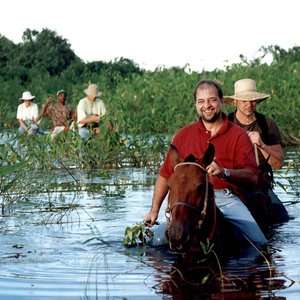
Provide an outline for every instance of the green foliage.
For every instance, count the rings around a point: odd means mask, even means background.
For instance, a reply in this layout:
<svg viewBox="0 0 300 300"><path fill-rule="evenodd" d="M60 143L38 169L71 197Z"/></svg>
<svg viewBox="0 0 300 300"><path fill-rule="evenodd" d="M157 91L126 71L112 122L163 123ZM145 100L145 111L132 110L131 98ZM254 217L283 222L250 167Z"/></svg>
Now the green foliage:
<svg viewBox="0 0 300 300"><path fill-rule="evenodd" d="M109 114L100 119L99 125L101 129L99 134L95 134L91 129L90 134L86 141L83 141L76 131L70 130L59 134L55 140L52 140L51 135L35 135L29 136L24 134L14 133L0 136L0 139L7 139L6 143L2 145L3 164L7 162L14 164L26 160L31 163L27 166L33 169L46 170L60 168L63 166L70 167L95 169L100 168L119 168L124 166L137 167L145 167L156 170L161 163L167 150L170 141L166 135L161 135L153 136L149 134L135 135L126 135L118 130L118 121L114 120Z"/></svg>
<svg viewBox="0 0 300 300"><path fill-rule="evenodd" d="M2 198L2 212L3 214L5 202L4 204L5 195L9 195L9 193L13 191L15 187L22 178L22 172L19 171L26 166L26 162L24 161L22 162L11 165L2 166L0 170L0 198Z"/></svg>
<svg viewBox="0 0 300 300"><path fill-rule="evenodd" d="M2 166L2 168L0 170L0 176L4 176L5 175L10 174L17 171L22 168L26 165L26 161L25 161L12 165Z"/></svg>
<svg viewBox="0 0 300 300"><path fill-rule="evenodd" d="M126 227L124 235L123 244L128 247L134 247L141 243L141 246L145 247L146 243L146 237L153 237L153 233L144 223L140 223L130 227Z"/></svg>
<svg viewBox="0 0 300 300"><path fill-rule="evenodd" d="M143 70L135 63L129 59L121 57L109 62L97 61L85 63L75 55L69 43L55 32L44 28L41 32L34 30L26 29L23 35L23 42L17 45L0 35L0 87L1 91L0 102L0 128L13 128L18 125L15 117L19 97L24 90L31 90L36 97L35 101L40 108L46 97L50 96L54 97L57 90L63 88L68 91L68 102L75 107L80 99L84 97L83 89L91 82L98 84L102 92L102 98L106 104L111 118L114 122L117 130L121 134L137 136L144 134L167 134L172 136L178 129L197 118L193 96L194 87L200 79L214 79L220 82L225 95L231 95L233 91L233 85L236 80L246 77L251 77L257 81L258 89L270 94L271 98L259 105L258 110L273 117L281 130L284 145L300 145L300 119L298 118L300 111L298 87L300 78L300 46L285 50L277 46L265 46L259 49L260 56L250 61L240 54L240 62L228 66L223 70L193 72L184 68L158 68L153 72ZM224 105L224 112L230 112L235 108Z"/></svg>
<svg viewBox="0 0 300 300"><path fill-rule="evenodd" d="M296 153L294 158L288 162L287 166L286 167L284 175L280 175L280 177L284 178L287 182L287 184L284 184L279 181L276 181L276 184L282 188L282 189L288 193L290 192L290 189L292 189L296 196L296 197L300 197L300 153L299 149L294 153ZM298 199L296 199L297 203Z"/></svg>
<svg viewBox="0 0 300 300"><path fill-rule="evenodd" d="M40 71L39 73L45 72L52 76L58 75L75 61L76 57L75 53L71 50L70 45L66 40L59 36L54 32L48 29L44 29L40 32L33 30L26 29L23 35L23 43L19 47L19 55L16 59L15 63L23 66L27 69L35 69Z"/></svg>
<svg viewBox="0 0 300 300"><path fill-rule="evenodd" d="M204 255L208 256L210 253L214 251L214 245L208 238L205 242L203 241L200 242L200 245Z"/></svg>
<svg viewBox="0 0 300 300"><path fill-rule="evenodd" d="M26 202L29 197L44 190L45 182L49 182L48 176L44 176L40 177L34 172L35 166L28 157L23 158L19 152L18 141L15 137L0 145L0 163L1 167L0 172L0 194L2 214L4 214L6 208L13 203ZM0 135L0 140L3 139L3 135Z"/></svg>

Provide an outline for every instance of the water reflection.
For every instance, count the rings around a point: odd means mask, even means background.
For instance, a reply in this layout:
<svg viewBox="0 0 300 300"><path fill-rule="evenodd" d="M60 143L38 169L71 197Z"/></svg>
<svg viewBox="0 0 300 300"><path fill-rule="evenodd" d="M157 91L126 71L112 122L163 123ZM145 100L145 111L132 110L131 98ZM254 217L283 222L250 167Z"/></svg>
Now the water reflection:
<svg viewBox="0 0 300 300"><path fill-rule="evenodd" d="M252 246L241 249L232 256L227 258L220 266L216 260L204 260L200 262L190 262L190 258L171 253L165 248L157 249L148 249L146 254L147 258L147 263L153 267L156 271L155 276L157 282L153 287L157 294L168 296L172 299L285 299L285 297L275 297L275 291L287 288L294 284L294 282L278 271L271 261L271 257L263 257ZM268 263L265 262L268 258Z"/></svg>

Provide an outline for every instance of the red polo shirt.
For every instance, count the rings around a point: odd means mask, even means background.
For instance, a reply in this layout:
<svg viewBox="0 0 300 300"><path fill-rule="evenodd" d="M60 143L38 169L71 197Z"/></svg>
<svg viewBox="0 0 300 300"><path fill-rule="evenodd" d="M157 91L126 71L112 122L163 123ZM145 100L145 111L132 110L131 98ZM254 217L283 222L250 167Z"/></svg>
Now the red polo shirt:
<svg viewBox="0 0 300 300"><path fill-rule="evenodd" d="M211 132L206 129L200 119L194 123L186 126L178 131L175 136L172 143L178 150L181 157L184 158L191 154L198 158L202 157L209 143L212 143L215 147L215 161L220 167L224 167L230 169L236 169L249 168L258 175L258 170L251 142L246 132L237 125L228 121L227 117L223 114L224 123L216 135L211 136ZM222 189L227 188L238 194L242 192L239 186L230 183L215 176L213 179L213 184L215 189ZM169 179L173 172L173 168L170 159L170 148L159 174L164 178Z"/></svg>

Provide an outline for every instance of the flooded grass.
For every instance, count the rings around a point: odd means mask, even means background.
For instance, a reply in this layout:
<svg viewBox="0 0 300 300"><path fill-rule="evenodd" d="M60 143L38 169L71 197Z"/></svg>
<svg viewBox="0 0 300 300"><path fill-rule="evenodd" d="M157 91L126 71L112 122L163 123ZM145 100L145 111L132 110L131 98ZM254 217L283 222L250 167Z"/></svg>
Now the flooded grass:
<svg viewBox="0 0 300 300"><path fill-rule="evenodd" d="M300 227L299 178L297 156L291 151L287 158L287 163L292 160L294 165L288 164L279 173L275 173L276 181L276 192L285 204L292 218L288 223L274 227L270 240L270 252L261 254L251 245L242 249L238 249L218 265L216 258L190 266L181 255L171 252L165 247L140 246L128 248L123 245L125 228L140 223L150 207L157 169L154 162L151 169L146 166L114 168L69 168L67 163L60 164L60 168L36 168L40 163L30 161L14 171L1 174L1 193L2 213L0 217L0 265L0 299L7 299L108 299L244 299L298 299L300 291L299 283L300 261L298 255L300 248ZM1 152L7 163L23 161L15 151ZM165 222L163 205L158 221Z"/></svg>

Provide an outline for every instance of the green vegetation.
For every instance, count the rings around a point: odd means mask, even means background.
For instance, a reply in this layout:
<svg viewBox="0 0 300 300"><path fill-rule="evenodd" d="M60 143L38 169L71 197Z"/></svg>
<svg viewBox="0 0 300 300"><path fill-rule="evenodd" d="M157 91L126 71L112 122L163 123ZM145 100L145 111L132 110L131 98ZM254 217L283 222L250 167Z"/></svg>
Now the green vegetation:
<svg viewBox="0 0 300 300"><path fill-rule="evenodd" d="M22 43L15 44L0 34L0 161L2 168L0 173L1 185L1 195L17 194L13 189L17 180L24 183L24 193L13 199L24 198L38 188L28 184L28 170L37 170L45 172L51 169L85 168L91 171L101 167L116 168L126 166L147 167L147 170L157 172L165 154L173 134L181 127L197 118L193 97L194 87L199 80L208 78L217 80L221 83L225 95L232 95L234 81L244 77L250 77L256 80L260 90L271 94L271 99L259 104L259 111L274 117L281 130L284 146L294 147L300 145L300 111L298 86L300 81L300 47L294 47L288 50L284 50L277 46L261 47L260 56L252 61L248 61L241 55L240 62L227 67L223 70L197 72L183 68L174 67L169 69L159 68L152 72L142 69L134 62L125 58L119 58L109 62L97 61L86 63L76 56L69 43L55 32L47 29L40 31L25 29ZM71 131L61 134L55 142L48 136L19 136L16 130L18 126L16 113L22 91L29 90L36 96L35 101L40 108L48 96L55 97L56 91L63 88L68 92L68 102L75 107L84 95L83 91L89 83L97 83L102 91L102 98L107 105L108 113L100 122L102 130L100 135L90 137L86 143L81 140L76 132ZM41 119L42 129L49 130L52 122L48 119ZM289 167L298 165L299 156ZM271 63L265 63L265 57L271 57ZM113 130L106 128L107 121L112 125ZM227 113L234 108L223 106ZM298 169L294 168L298 175Z"/></svg>
<svg viewBox="0 0 300 300"><path fill-rule="evenodd" d="M130 227L126 227L124 234L123 244L128 247L132 247L137 246L140 242L142 247L146 246L146 237L151 238L155 235L154 234L151 229L148 228L146 224L142 223L140 223Z"/></svg>
<svg viewBox="0 0 300 300"><path fill-rule="evenodd" d="M171 135L186 123L191 122L197 117L193 103L193 89L198 80L206 78L218 80L222 85L225 94L230 96L233 92L233 85L235 81L243 77L253 77L257 82L260 90L271 94L271 99L259 105L259 111L272 116L277 122L282 132L284 145L299 145L299 113L300 113L298 88L300 79L300 47L294 47L286 51L277 46L269 46L260 48L260 56L252 61L248 61L241 55L240 62L227 67L223 70L205 71L199 72L185 71L189 68L172 68L168 69L158 68L153 72L143 70L131 60L124 58L118 58L110 62L97 61L88 63L83 62L74 52L67 40L57 35L57 33L47 29L40 31L26 29L23 35L23 41L17 45L0 34L0 128L5 129L17 128L16 111L21 93L25 90L30 90L36 97L36 102L40 107L48 96L53 96L57 90L63 88L68 91L69 95L68 101L75 107L80 99L84 96L83 89L91 82L98 84L102 92L102 98L105 102L109 112L108 116L114 123L116 131L120 134L132 135L143 134L166 134ZM50 123L43 119L42 124L43 128L49 129ZM265 57L271 57L271 64L264 63ZM225 110L229 112L232 108L226 106Z"/></svg>

